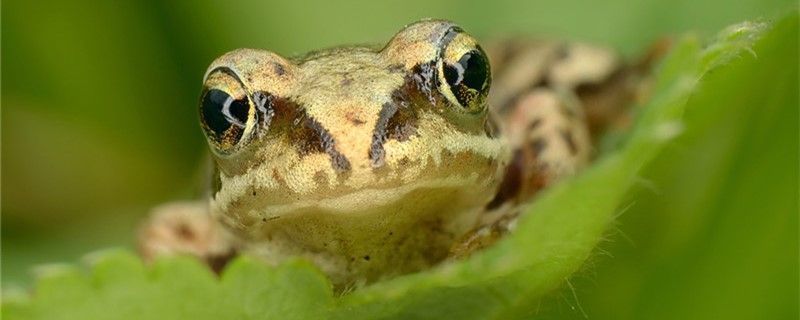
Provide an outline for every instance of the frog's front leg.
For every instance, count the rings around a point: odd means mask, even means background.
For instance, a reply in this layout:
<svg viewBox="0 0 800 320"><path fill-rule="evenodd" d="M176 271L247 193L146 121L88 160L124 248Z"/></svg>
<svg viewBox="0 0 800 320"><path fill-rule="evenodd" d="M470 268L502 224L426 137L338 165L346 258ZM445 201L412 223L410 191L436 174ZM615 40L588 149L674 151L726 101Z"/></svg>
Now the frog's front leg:
<svg viewBox="0 0 800 320"><path fill-rule="evenodd" d="M496 197L487 206L478 227L460 239L450 250L453 257L462 257L492 244L514 228L520 212L520 206L534 196L539 190L575 173L588 164L591 152L591 141L579 100L568 92L547 88L537 88L521 96L502 119L506 126L504 131L515 152Z"/></svg>
<svg viewBox="0 0 800 320"><path fill-rule="evenodd" d="M207 264L215 271L220 271L235 254L236 250L228 236L221 226L216 222L208 212L206 201L185 201L167 203L153 209L149 218L141 228L138 237L138 248L145 261L151 261L160 256L185 255L196 257Z"/></svg>
<svg viewBox="0 0 800 320"><path fill-rule="evenodd" d="M580 101L570 91L548 88L537 88L521 96L503 120L506 125L505 131L514 152L511 164L507 170L498 196L489 204L488 209L493 209L505 203L510 202L516 205L527 201L541 189L575 173L586 166L589 162L592 149L591 141Z"/></svg>

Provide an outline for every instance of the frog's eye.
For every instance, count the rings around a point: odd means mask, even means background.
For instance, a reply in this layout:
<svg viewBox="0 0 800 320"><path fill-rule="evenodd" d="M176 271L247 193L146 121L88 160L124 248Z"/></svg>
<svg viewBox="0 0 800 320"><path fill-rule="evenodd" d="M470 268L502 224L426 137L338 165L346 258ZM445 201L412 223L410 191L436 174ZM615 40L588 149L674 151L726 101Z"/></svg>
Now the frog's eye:
<svg viewBox="0 0 800 320"><path fill-rule="evenodd" d="M469 113L479 113L486 109L486 97L488 93L491 81L491 76L489 62L484 52L474 39L463 33L458 33L446 44L442 52L439 76L440 90L451 102Z"/></svg>
<svg viewBox="0 0 800 320"><path fill-rule="evenodd" d="M221 153L230 153L242 142L248 133L252 131L254 114L254 109L244 89L238 81L231 81L232 76L225 74L213 74L207 79L207 84L200 101L200 121L208 140L215 150Z"/></svg>
<svg viewBox="0 0 800 320"><path fill-rule="evenodd" d="M229 136L238 142L246 126L249 110L249 104L246 98L239 99L235 99L227 93L218 89L212 89L207 91L202 100L201 111L202 109L202 119L208 131L208 133L218 140Z"/></svg>

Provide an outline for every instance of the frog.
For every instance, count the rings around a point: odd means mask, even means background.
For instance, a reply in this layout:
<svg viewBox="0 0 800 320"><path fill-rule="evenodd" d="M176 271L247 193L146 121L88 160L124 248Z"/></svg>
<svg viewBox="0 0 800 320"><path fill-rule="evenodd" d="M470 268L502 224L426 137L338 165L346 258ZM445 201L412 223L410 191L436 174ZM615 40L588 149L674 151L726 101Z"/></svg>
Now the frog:
<svg viewBox="0 0 800 320"><path fill-rule="evenodd" d="M524 209L543 190L582 171L593 160L598 135L623 120L626 107L635 99L642 68L626 64L613 50L588 44L515 38L481 44L457 24L447 20L425 19L406 26L382 46L346 46L315 51L290 59L263 49L236 49L214 59L204 75L199 107L199 121L214 162L208 196L202 200L174 202L155 208L139 232L139 250L146 261L169 255L191 255L218 271L234 256L247 253L273 265L295 258L307 259L322 271L339 292L385 279L425 270L447 261L463 259L511 234Z"/></svg>

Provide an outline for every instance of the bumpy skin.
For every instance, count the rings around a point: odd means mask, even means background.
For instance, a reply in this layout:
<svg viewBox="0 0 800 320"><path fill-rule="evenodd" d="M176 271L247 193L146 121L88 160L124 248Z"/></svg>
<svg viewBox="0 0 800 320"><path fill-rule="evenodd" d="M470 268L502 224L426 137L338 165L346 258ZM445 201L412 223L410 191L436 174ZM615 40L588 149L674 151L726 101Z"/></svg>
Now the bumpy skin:
<svg viewBox="0 0 800 320"><path fill-rule="evenodd" d="M583 84L600 86L621 67L617 58L603 50L581 45L511 41L488 47L495 73L492 94L487 97L491 80L483 50L472 37L450 22L429 19L405 27L381 49L354 47L328 49L290 60L263 50L241 49L223 55L212 63L205 77L200 116L216 163L215 184L207 206L185 205L195 215L159 213L143 228L141 248L146 258L162 254L187 253L209 260L243 250L276 263L293 256L302 256L317 264L339 289L427 268L451 256L464 256L495 241L514 225L517 205L530 199L538 190L576 172L590 162L591 142L581 98L575 91ZM186 245L185 228L202 227L191 234L209 234L217 243L203 247Z"/></svg>

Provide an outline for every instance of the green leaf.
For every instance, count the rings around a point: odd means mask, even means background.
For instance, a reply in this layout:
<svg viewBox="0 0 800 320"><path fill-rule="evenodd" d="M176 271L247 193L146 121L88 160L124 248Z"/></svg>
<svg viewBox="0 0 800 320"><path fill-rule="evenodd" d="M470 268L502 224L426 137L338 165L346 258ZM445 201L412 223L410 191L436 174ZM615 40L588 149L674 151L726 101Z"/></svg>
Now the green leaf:
<svg viewBox="0 0 800 320"><path fill-rule="evenodd" d="M654 159L664 147L686 127L696 125L682 121L688 98L697 92L699 81L710 71L723 75L741 57L759 53L762 36L773 41L788 36L758 23L745 23L724 31L712 45L702 51L695 37L686 37L677 44L656 73L657 79L652 99L645 105L634 129L623 148L606 155L597 163L577 177L551 188L533 202L514 233L493 247L464 261L446 263L431 270L374 284L335 298L329 284L322 274L305 262L296 261L269 268L253 258L241 257L232 263L218 279L198 262L185 258L174 258L158 261L153 267L146 267L132 254L116 251L98 254L90 259L91 269L88 275L75 268L61 267L43 273L32 297L10 298L3 301L3 314L10 319L313 319L325 318L346 319L500 319L529 317L536 312L537 300L560 285L582 266L619 212L623 199L635 183L640 170ZM704 87L702 93L714 97L730 87ZM796 22L796 14L787 19Z"/></svg>
<svg viewBox="0 0 800 320"><path fill-rule="evenodd" d="M726 64L706 73L688 102L684 119L686 132L673 142L642 173L654 189L638 190L631 196L638 202L620 220L619 227L631 240L603 246L615 258L603 258L592 271L596 276L585 283L575 282L581 303L591 319L798 319L800 267L798 263L798 175L800 171L797 133L799 129L800 109L798 102L798 16L797 12L780 21L749 49L725 58ZM714 51L723 46L711 46L706 52Z"/></svg>
<svg viewBox="0 0 800 320"><path fill-rule="evenodd" d="M219 279L195 259L185 258L172 258L160 260L150 267L143 266L139 258L127 252L117 250L95 254L89 259L92 266L89 275L81 273L79 269L61 266L49 268L40 275L34 296L30 299L19 297L4 301L2 313L8 319L315 319L324 318L333 304L333 294L325 277L307 262L293 261L274 268L268 267L259 261L245 257L236 258Z"/></svg>

